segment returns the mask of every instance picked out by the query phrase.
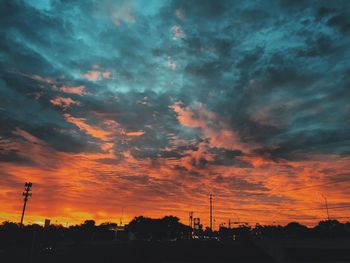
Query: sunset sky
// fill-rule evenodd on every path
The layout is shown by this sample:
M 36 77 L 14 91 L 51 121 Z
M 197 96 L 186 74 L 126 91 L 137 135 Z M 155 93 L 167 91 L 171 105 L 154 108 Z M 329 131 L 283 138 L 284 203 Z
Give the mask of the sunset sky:
M 139 215 L 153 217 L 176 215 L 187 225 L 189 210 L 208 226 L 209 208 L 209 194 L 213 192 L 215 228 L 227 220 L 242 222 L 269 224 L 285 224 L 292 220 L 311 225 L 327 217 L 324 197 L 328 200 L 330 217 L 343 221 L 350 219 L 350 1 L 296 1 L 292 0 L 268 1 L 169 1 L 136 0 L 132 1 L 95 0 L 88 1 L 41 0 L 13 0 L 0 2 L 0 222 L 7 220 L 19 222 L 23 202 L 22 192 L 26 181 L 33 182 L 33 195 L 28 202 L 25 223 L 43 222 L 45 218 L 64 225 L 80 223 L 89 218 L 100 222 L 126 222 Z

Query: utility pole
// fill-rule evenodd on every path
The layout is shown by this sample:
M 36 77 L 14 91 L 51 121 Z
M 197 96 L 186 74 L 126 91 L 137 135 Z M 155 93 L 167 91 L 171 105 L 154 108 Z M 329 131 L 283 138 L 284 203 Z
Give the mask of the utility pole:
M 327 217 L 329 221 L 330 219 L 328 206 L 328 202 L 326 196 L 323 195 L 325 202 L 326 209 L 327 213 Z
M 193 226 L 193 222 L 192 224 L 193 220 L 193 212 L 191 212 L 193 211 L 189 212 L 189 225 L 191 229 Z
M 20 224 L 21 228 L 23 226 L 23 222 L 26 206 L 28 199 L 32 194 L 33 193 L 30 193 L 32 185 L 32 183 L 31 182 L 27 182 L 25 183 L 24 192 L 22 194 L 24 197 L 24 204 L 23 208 L 22 213 Z
M 124 207 L 122 207 L 122 213 L 120 219 L 120 226 L 122 226 L 123 216 L 124 211 Z
M 210 230 L 213 231 L 212 224 L 212 211 L 213 213 L 212 208 L 212 195 L 210 192 Z
M 193 227 L 193 211 L 190 211 L 189 214 L 189 225 L 190 229 L 189 234 L 189 238 L 192 239 Z

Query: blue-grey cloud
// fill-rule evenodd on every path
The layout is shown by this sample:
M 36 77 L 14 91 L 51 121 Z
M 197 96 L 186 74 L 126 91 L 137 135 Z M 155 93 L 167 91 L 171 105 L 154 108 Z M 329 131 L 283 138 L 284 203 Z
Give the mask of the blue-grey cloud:
M 118 151 L 130 151 L 135 158 L 182 158 L 187 150 L 172 145 L 174 137 L 199 143 L 199 131 L 186 129 L 179 122 L 171 106 L 179 100 L 186 106 L 198 101 L 220 118 L 228 121 L 227 125 L 238 134 L 242 142 L 256 146 L 253 152 L 268 155 L 274 159 L 294 159 L 311 152 L 345 154 L 349 152 L 350 128 L 347 120 L 349 116 L 349 34 L 349 3 L 345 1 L 259 1 L 255 2 L 237 1 L 151 1 L 83 1 L 72 3 L 65 1 L 16 1 L 1 2 L 0 94 L 3 99 L 0 104 L 1 134 L 10 138 L 16 128 L 24 129 L 59 151 L 97 151 L 99 140 L 66 120 L 64 114 L 85 119 L 87 124 L 98 126 L 105 120 L 114 120 L 127 132 L 143 131 L 144 135 L 129 141 L 117 135 L 112 138 Z M 227 158 L 227 152 L 212 150 L 216 162 L 225 165 L 245 165 L 234 158 Z M 63 93 L 59 86 L 84 86 L 85 96 Z M 62 107 L 51 102 L 59 96 L 75 102 Z

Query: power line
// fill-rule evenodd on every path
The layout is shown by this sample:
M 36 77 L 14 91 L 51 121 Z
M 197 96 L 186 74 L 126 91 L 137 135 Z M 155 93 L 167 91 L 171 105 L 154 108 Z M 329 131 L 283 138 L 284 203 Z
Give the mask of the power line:
M 291 188 L 293 189 L 280 190 L 280 192 L 287 192 L 296 191 L 312 188 L 321 186 L 325 186 L 330 185 L 346 182 L 350 181 L 348 180 L 339 180 L 341 181 L 333 182 L 329 182 L 321 184 L 312 185 L 301 187 Z M 275 189 L 271 189 L 272 192 Z
M 302 209 L 286 208 L 277 208 L 279 207 L 272 209 L 258 209 L 240 208 L 234 208 L 229 210 L 242 211 L 278 211 L 276 210 L 283 211 L 311 211 L 324 210 L 324 208 L 306 208 Z M 328 207 L 328 209 L 335 209 L 346 208 L 350 208 L 350 205 L 342 205 L 344 206 L 340 206 Z
M 321 195 L 324 197 L 325 203 L 327 214 L 328 221 L 330 219 L 329 212 L 328 201 L 326 197 L 327 196 Z
M 294 216 L 296 217 L 288 217 L 288 219 L 284 219 L 278 220 L 276 221 L 290 221 L 290 219 L 301 220 L 325 220 L 325 218 L 323 217 L 311 217 L 313 216 L 307 217 L 300 217 Z M 336 216 L 338 217 L 334 217 L 334 219 L 350 219 L 350 216 Z

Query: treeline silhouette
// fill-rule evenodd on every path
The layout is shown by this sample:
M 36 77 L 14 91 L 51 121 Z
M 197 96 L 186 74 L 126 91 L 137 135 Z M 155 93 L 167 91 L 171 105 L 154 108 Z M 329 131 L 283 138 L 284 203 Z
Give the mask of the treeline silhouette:
M 350 222 L 342 223 L 336 220 L 323 220 L 318 223 L 314 228 L 310 228 L 297 222 L 292 222 L 284 226 L 270 226 L 272 225 L 266 226 L 258 225 L 253 228 L 252 231 L 255 235 L 271 237 L 312 237 L 316 238 L 325 237 L 350 237 Z
M 328 220 L 320 221 L 316 226 L 311 228 L 296 222 L 291 222 L 285 226 L 277 225 L 257 225 L 253 227 L 246 225 L 242 225 L 232 228 L 222 227 L 217 231 L 210 232 L 210 228 L 194 230 L 190 227 L 181 223 L 177 217 L 171 216 L 166 216 L 159 219 L 154 219 L 141 216 L 135 218 L 122 230 L 117 231 L 118 227 L 116 223 L 104 223 L 97 225 L 94 220 L 86 220 L 83 224 L 66 227 L 59 225 L 51 225 L 45 228 L 37 224 L 26 225 L 22 227 L 19 224 L 11 222 L 3 222 L 0 226 L 0 250 L 14 245 L 18 246 L 32 244 L 34 238 L 37 245 L 48 246 L 63 242 L 69 242 L 76 243 L 121 240 L 164 241 L 171 241 L 189 239 L 193 238 L 201 240 L 202 239 L 214 238 L 218 240 L 233 240 L 244 239 L 255 236 L 270 237 L 284 237 L 288 238 L 297 237 L 350 237 L 350 222 L 342 223 L 336 220 Z
M 141 216 L 136 217 L 126 226 L 125 231 L 130 239 L 146 240 L 150 241 L 157 240 L 168 240 L 185 239 L 189 237 L 191 233 L 192 228 L 179 222 L 179 218 L 172 216 L 166 216 L 160 219 L 154 219 Z
M 327 220 L 321 221 L 314 227 L 308 227 L 296 222 L 291 222 L 285 226 L 275 225 L 257 225 L 253 227 L 246 225 L 229 228 L 223 226 L 217 231 L 211 231 L 208 227 L 204 229 L 194 229 L 180 222 L 178 217 L 171 216 L 155 219 L 140 216 L 134 218 L 127 226 L 121 227 L 114 223 L 103 223 L 98 225 L 92 220 L 86 220 L 83 224 L 66 227 L 59 225 L 52 225 L 45 227 L 35 224 L 22 226 L 12 222 L 3 222 L 0 226 L 0 258 L 8 260 L 3 262 L 22 262 L 29 257 L 34 262 L 117 262 L 122 259 L 126 262 L 166 262 L 166 260 L 204 262 L 220 262 L 219 259 L 228 262 L 234 260 L 260 262 L 270 262 L 271 258 L 267 253 L 256 246 L 255 240 L 273 237 L 291 240 L 303 238 L 319 239 L 350 238 L 350 222 L 342 223 L 336 220 Z M 335 253 L 339 256 L 339 250 Z M 346 258 L 350 258 L 346 253 Z

